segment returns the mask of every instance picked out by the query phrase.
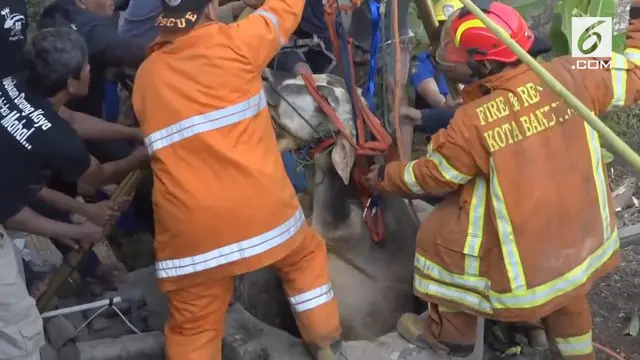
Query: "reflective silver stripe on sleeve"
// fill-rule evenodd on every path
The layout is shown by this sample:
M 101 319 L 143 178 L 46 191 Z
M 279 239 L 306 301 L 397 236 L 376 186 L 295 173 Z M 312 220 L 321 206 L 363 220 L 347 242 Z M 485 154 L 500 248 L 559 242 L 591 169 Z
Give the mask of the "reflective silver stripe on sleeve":
M 291 218 L 275 228 L 252 238 L 235 243 L 198 255 L 179 259 L 165 260 L 156 262 L 156 273 L 158 278 L 166 278 L 190 274 L 210 269 L 239 260 L 260 254 L 272 249 L 285 242 L 298 232 L 304 223 L 304 214 L 300 208 Z
M 280 40 L 280 46 L 281 46 L 287 43 L 287 41 L 282 35 L 280 31 L 279 24 L 279 22 L 275 15 L 267 11 L 262 9 L 258 9 L 253 13 L 263 16 L 269 20 L 274 26 L 276 30 L 278 37 Z
M 308 310 L 312 309 L 328 302 L 333 299 L 334 293 L 332 289 L 331 284 L 326 284 L 317 288 L 289 298 L 291 306 L 295 312 L 299 313 Z
M 256 115 L 261 111 L 266 108 L 266 97 L 264 91 L 260 89 L 260 92 L 249 99 L 228 107 L 192 117 L 152 133 L 145 138 L 145 142 L 150 154 L 160 149 L 195 135 L 220 128 L 237 123 L 250 118 Z

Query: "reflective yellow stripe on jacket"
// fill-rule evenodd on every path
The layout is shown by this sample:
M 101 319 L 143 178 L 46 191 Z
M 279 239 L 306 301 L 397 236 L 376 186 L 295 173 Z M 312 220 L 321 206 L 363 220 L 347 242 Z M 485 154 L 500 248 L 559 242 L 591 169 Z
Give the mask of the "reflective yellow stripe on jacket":
M 555 338 L 558 349 L 563 357 L 577 356 L 582 355 L 587 355 L 592 353 L 593 351 L 592 333 L 590 330 L 588 333 L 583 335 L 567 338 Z
M 450 272 L 417 253 L 415 260 L 415 267 L 430 278 L 428 279 L 416 274 L 413 287 L 419 292 L 462 304 L 478 311 L 491 314 L 495 309 L 530 308 L 541 305 L 578 287 L 582 284 L 613 255 L 619 247 L 618 231 L 611 223 L 600 143 L 597 133 L 585 122 L 585 127 L 592 163 L 593 176 L 597 192 L 603 227 L 603 245 L 595 251 L 576 267 L 560 277 L 541 285 L 531 288 L 527 287 L 513 231 L 497 177 L 495 166 L 492 159 L 490 165 L 490 189 L 491 199 L 495 209 L 499 235 L 506 267 L 512 291 L 508 293 L 498 293 L 491 290 L 489 280 L 479 276 L 478 254 L 482 239 L 482 225 L 478 222 L 484 223 L 484 208 L 486 204 L 486 180 L 480 176 L 476 180 L 469 216 L 469 225 L 465 247 L 465 275 Z
M 465 255 L 465 275 L 470 276 L 479 276 L 479 254 L 483 236 L 485 216 L 487 189 L 486 179 L 482 176 L 476 177 L 472 199 L 470 204 L 469 221 L 464 251 Z
M 624 52 L 624 57 L 628 60 L 635 64 L 640 66 L 640 49 L 632 48 L 626 48 Z
M 628 63 L 626 57 L 617 53 L 613 53 L 611 60 L 611 71 L 612 81 L 613 97 L 608 109 L 609 110 L 614 108 L 623 106 L 625 104 L 626 92 L 627 75 Z
M 451 301 L 460 302 L 464 300 L 464 304 L 481 312 L 492 313 L 492 308 L 488 300 L 490 292 L 490 282 L 486 279 L 479 276 L 479 254 L 482 242 L 486 209 L 487 187 L 486 179 L 482 176 L 477 176 L 475 180 L 474 188 L 469 211 L 469 221 L 464 249 L 465 257 L 465 275 L 460 275 L 449 272 L 416 252 L 414 267 L 433 278 L 440 280 L 444 283 L 439 283 L 424 278 L 415 274 L 414 287 L 417 291 L 449 299 L 445 295 L 452 296 Z M 473 291 L 467 291 L 460 288 L 465 288 Z M 444 285 L 451 284 L 456 286 Z
M 599 136 L 595 130 L 586 122 L 584 122 L 585 131 L 590 151 L 592 167 L 597 193 L 598 201 L 603 223 L 603 238 L 608 239 L 612 232 L 610 215 L 608 206 L 607 191 L 607 183 L 604 174 L 605 169 L 602 158 L 602 150 L 600 145 Z
M 415 160 L 410 162 L 405 166 L 404 170 L 403 179 L 407 187 L 415 194 L 424 194 L 424 192 L 420 186 L 417 182 L 415 175 L 413 171 L 413 168 L 417 160 Z
M 437 167 L 439 171 L 446 180 L 456 184 L 464 184 L 471 180 L 472 177 L 461 172 L 449 164 L 445 158 L 440 154 L 432 149 L 432 143 L 429 143 L 427 150 L 426 158 L 432 161 Z M 405 167 L 403 177 L 404 182 L 411 192 L 418 194 L 424 194 L 424 192 L 417 181 L 413 169 L 416 161 L 411 161 Z
M 506 268 L 512 292 L 524 292 L 527 288 L 524 272 L 510 219 L 502 192 L 495 166 L 494 160 L 490 158 L 490 192 L 497 222 L 497 228 Z
M 499 293 L 489 290 L 482 290 L 477 286 L 470 287 L 469 283 L 490 285 L 489 279 L 481 277 L 473 277 L 451 273 L 417 254 L 416 261 L 416 267 L 418 267 L 418 261 L 427 263 L 430 268 L 437 271 L 423 271 L 435 280 L 425 278 L 416 274 L 414 278 L 414 287 L 416 291 L 424 294 L 449 300 L 466 306 L 477 311 L 492 314 L 495 309 L 524 309 L 539 306 L 555 298 L 571 291 L 583 284 L 619 247 L 619 242 L 616 230 L 604 244 L 579 265 L 569 272 L 558 278 L 549 282 L 519 293 Z

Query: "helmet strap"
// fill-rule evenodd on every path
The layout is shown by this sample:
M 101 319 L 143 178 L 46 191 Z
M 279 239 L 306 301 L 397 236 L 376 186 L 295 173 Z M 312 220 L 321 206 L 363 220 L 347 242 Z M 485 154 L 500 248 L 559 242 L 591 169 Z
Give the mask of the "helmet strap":
M 484 78 L 490 75 L 489 73 L 489 69 L 487 69 L 486 64 L 483 63 L 474 59 L 473 56 L 477 54 L 486 55 L 484 52 L 476 48 L 472 48 L 467 50 L 468 56 L 466 63 L 467 66 L 471 71 L 473 77 L 480 79 Z

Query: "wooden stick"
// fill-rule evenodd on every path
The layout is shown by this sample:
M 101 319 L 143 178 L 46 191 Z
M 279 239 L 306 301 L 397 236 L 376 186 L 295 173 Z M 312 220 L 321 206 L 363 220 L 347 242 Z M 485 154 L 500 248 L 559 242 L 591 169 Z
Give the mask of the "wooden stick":
M 37 298 L 37 307 L 40 313 L 47 311 L 49 305 L 61 287 L 77 267 L 84 262 L 93 247 L 93 245 L 85 249 L 68 253 L 63 262 L 53 275 L 46 290 Z M 137 170 L 127 176 L 118 187 L 111 200 L 119 207 L 126 201 L 131 201 L 135 192 L 137 186 L 147 173 L 145 170 Z M 105 240 L 107 236 L 113 228 L 116 221 L 105 226 Z

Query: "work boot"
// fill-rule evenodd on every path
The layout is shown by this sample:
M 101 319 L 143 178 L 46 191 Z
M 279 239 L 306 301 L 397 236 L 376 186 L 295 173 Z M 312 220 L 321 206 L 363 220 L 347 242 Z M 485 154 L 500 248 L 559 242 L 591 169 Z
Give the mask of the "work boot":
M 327 347 L 321 348 L 310 343 L 307 347 L 314 360 L 348 360 L 342 351 L 342 346 L 343 344 L 341 340 L 337 340 L 331 344 Z
M 443 355 L 458 357 L 465 357 L 470 356 L 473 352 L 475 344 L 457 344 L 437 341 L 436 339 L 432 339 L 425 331 L 425 323 L 430 320 L 424 317 L 429 314 L 418 315 L 410 313 L 406 313 L 401 316 L 397 323 L 397 331 L 405 340 L 423 349 L 430 350 Z

